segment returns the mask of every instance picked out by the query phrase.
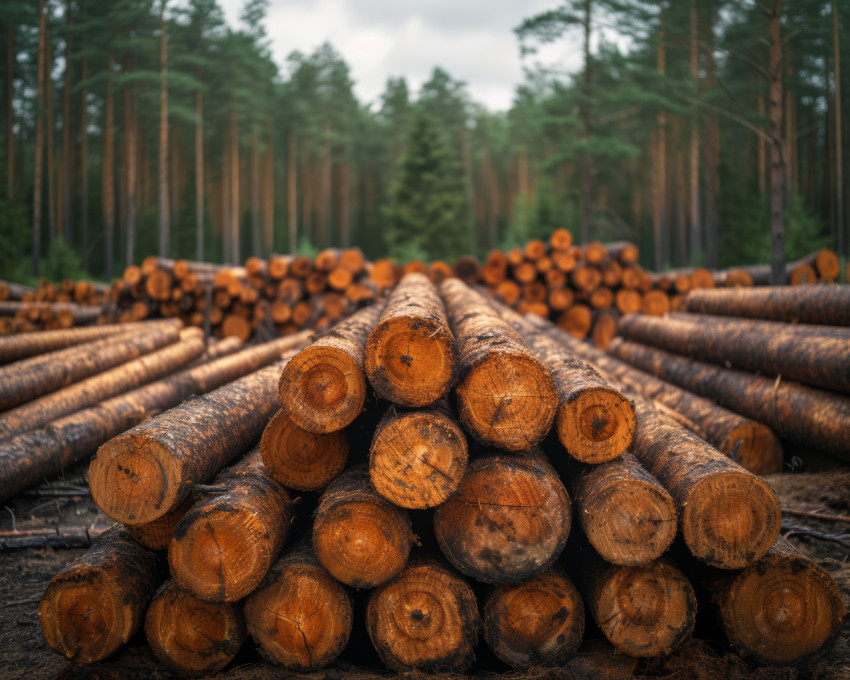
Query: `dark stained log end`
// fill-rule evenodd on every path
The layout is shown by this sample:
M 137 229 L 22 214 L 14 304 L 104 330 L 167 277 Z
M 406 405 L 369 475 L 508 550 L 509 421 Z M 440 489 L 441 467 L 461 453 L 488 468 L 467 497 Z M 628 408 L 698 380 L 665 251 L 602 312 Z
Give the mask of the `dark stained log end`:
M 631 401 L 616 389 L 602 385 L 592 385 L 577 391 L 558 409 L 556 424 L 559 439 L 569 454 L 578 460 L 588 463 L 599 463 L 614 459 L 628 449 L 634 439 L 636 428 L 636 420 L 634 407 Z

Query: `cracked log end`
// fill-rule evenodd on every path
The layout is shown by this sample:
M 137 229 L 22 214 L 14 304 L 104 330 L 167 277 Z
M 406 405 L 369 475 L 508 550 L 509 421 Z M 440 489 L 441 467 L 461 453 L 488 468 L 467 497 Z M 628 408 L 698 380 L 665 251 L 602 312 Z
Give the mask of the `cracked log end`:
M 611 460 L 622 454 L 632 443 L 636 428 L 636 419 L 633 404 L 622 393 L 610 387 L 600 386 L 592 386 L 582 390 L 579 394 L 562 404 L 558 411 L 556 425 L 559 440 L 572 457 L 582 462 L 595 464 Z

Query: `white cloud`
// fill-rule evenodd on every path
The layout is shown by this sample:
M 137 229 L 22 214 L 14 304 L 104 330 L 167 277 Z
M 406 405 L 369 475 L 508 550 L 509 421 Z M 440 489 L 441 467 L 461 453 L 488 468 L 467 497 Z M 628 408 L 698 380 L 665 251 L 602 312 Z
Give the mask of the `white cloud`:
M 404 76 L 414 91 L 429 77 L 433 67 L 439 65 L 455 78 L 466 82 L 471 98 L 493 110 L 505 110 L 510 107 L 515 88 L 523 79 L 518 43 L 512 29 L 527 16 L 557 6 L 557 0 L 489 0 L 272 0 L 266 23 L 275 61 L 282 67 L 288 54 L 295 49 L 308 54 L 324 42 L 330 42 L 348 63 L 358 98 L 363 102 L 377 101 L 389 76 Z M 540 60 L 575 69 L 581 61 L 579 41 L 567 39 L 540 52 Z M 220 0 L 229 24 L 236 26 L 243 0 Z

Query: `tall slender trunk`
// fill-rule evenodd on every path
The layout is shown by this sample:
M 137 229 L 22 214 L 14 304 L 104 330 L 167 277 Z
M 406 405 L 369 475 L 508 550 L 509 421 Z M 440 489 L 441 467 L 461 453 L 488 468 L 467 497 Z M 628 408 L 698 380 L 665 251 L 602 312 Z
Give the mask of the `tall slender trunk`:
M 796 97 L 791 85 L 793 81 L 793 56 L 790 47 L 784 51 L 782 59 L 785 65 L 785 69 L 788 85 L 783 88 L 784 108 L 783 115 L 785 146 L 785 173 L 786 201 L 796 192 L 795 175 L 796 158 L 795 117 L 794 110 L 796 106 Z
M 53 95 L 52 66 L 52 38 L 48 22 L 46 30 L 46 61 L 45 65 L 46 93 L 46 140 L 47 144 L 46 155 L 46 176 L 48 207 L 48 218 L 49 238 L 51 245 L 58 234 L 57 230 L 55 190 L 54 145 L 54 127 L 52 99 Z
M 204 160 L 203 137 L 203 92 L 199 89 L 195 96 L 195 114 L 196 118 L 195 127 L 195 240 L 196 260 L 204 261 Z
M 835 194 L 837 247 L 839 254 L 844 257 L 847 253 L 845 234 L 843 196 L 844 185 L 843 176 L 842 139 L 842 128 L 840 50 L 838 12 L 837 2 L 832 4 L 833 24 L 834 57 L 835 103 L 835 160 L 836 184 L 837 190 Z
M 691 112 L 690 147 L 689 154 L 690 208 L 690 259 L 692 264 L 696 265 L 701 251 L 702 239 L 700 220 L 699 189 L 700 180 L 699 173 L 699 118 L 696 105 L 692 105 Z M 698 96 L 699 88 L 698 18 L 696 0 L 691 0 L 690 13 L 690 74 L 693 86 L 694 97 Z
M 332 224 L 332 213 L 331 209 L 332 193 L 332 162 L 330 136 L 330 129 L 326 125 L 323 135 L 323 146 L 321 168 L 320 230 L 319 248 L 323 248 L 330 244 Z
M 766 150 L 765 137 L 762 135 L 758 135 L 758 183 L 760 196 L 763 197 L 766 189 Z M 759 93 L 757 99 L 757 110 L 761 120 L 765 115 L 765 102 L 763 93 Z
M 773 0 L 770 18 L 770 41 L 769 64 L 770 84 L 769 107 L 771 143 L 771 284 L 776 285 L 784 284 L 785 270 L 785 236 L 784 232 L 786 187 L 785 182 L 785 166 L 786 162 L 785 145 L 783 138 L 782 119 L 783 98 L 780 0 Z
M 112 75 L 114 67 L 114 55 L 110 52 L 108 60 L 108 68 L 105 111 L 104 136 L 103 186 L 104 235 L 105 257 L 105 272 L 107 280 L 112 278 L 114 245 L 115 209 L 114 182 L 114 101 Z
M 469 133 L 464 119 L 460 137 L 461 143 L 461 151 L 467 206 L 467 223 L 469 247 L 471 253 L 476 253 L 478 249 L 478 244 L 475 214 L 475 202 L 474 181 L 473 177 Z
M 656 269 L 660 271 L 670 260 L 670 243 L 671 237 L 667 215 L 668 200 L 667 181 L 667 116 L 666 111 L 660 110 L 657 117 L 658 131 L 657 141 L 658 145 L 656 171 L 658 178 L 658 200 L 656 220 Z M 660 22 L 658 34 L 657 59 L 657 70 L 662 79 L 666 74 L 665 20 L 663 7 L 660 12 Z
M 592 114 L 590 108 L 590 99 L 592 91 L 593 73 L 590 42 L 591 38 L 592 0 L 585 0 L 584 5 L 584 75 L 583 92 L 585 101 L 581 107 L 581 111 L 583 126 L 583 135 L 585 142 L 589 140 L 592 133 Z M 581 209 L 580 227 L 582 243 L 588 243 L 591 237 L 592 211 L 593 175 L 592 157 L 586 152 L 582 155 L 580 199 Z
M 231 152 L 230 137 L 230 121 L 229 115 L 225 122 L 222 138 L 221 185 L 222 207 L 221 211 L 222 249 L 224 263 L 233 264 L 233 255 L 232 240 L 230 196 L 231 190 L 230 172 L 231 168 L 230 157 Z
M 704 183 L 705 193 L 705 211 L 704 226 L 706 245 L 705 266 L 711 269 L 716 269 L 718 265 L 718 220 L 717 195 L 719 182 L 718 173 L 719 145 L 719 134 L 717 116 L 714 112 L 708 112 L 706 116 L 705 151 Z M 714 71 L 715 67 L 714 48 L 714 9 L 710 9 L 705 27 L 706 43 L 706 67 L 705 90 L 710 93 L 714 88 Z
M 161 0 L 160 43 L 160 106 L 159 141 L 159 257 L 168 257 L 170 240 L 169 225 L 168 192 L 168 89 L 167 78 L 167 52 L 165 11 L 167 0 Z
M 673 132 L 674 144 L 671 150 L 675 164 L 675 176 L 670 179 L 675 182 L 676 202 L 676 216 L 678 239 L 677 259 L 679 266 L 686 266 L 688 259 L 687 243 L 688 227 L 688 196 L 689 192 L 686 169 L 686 150 L 684 144 L 677 143 L 683 136 L 684 120 L 680 117 L 675 115 Z
M 260 168 L 259 143 L 257 129 L 257 125 L 252 123 L 250 158 L 250 191 L 251 213 L 252 237 L 252 255 L 256 257 L 260 256 L 262 252 L 262 230 L 260 210 L 260 191 L 261 187 Z
M 297 219 L 298 214 L 297 203 L 297 145 L 294 131 L 289 138 L 287 182 L 288 234 L 288 253 L 294 253 L 297 248 L 297 234 L 298 230 Z
M 526 145 L 524 141 L 520 148 L 518 161 L 517 176 L 517 182 L 518 194 L 522 199 L 521 207 L 522 207 L 521 223 L 522 229 L 522 238 L 526 239 L 528 235 L 529 194 L 528 154 Z
M 303 145 L 302 160 L 302 170 L 301 174 L 302 178 L 302 222 L 303 234 L 310 243 L 315 244 L 316 240 L 313 227 L 312 213 L 313 209 L 313 172 L 309 138 L 308 137 Z
M 63 154 L 62 177 L 62 234 L 66 243 L 70 244 L 72 239 L 71 180 L 71 154 L 70 133 L 71 129 L 70 98 L 71 41 L 72 11 L 70 0 L 66 4 L 66 13 L 65 64 L 63 101 Z
M 125 266 L 129 267 L 134 263 L 135 255 L 135 247 L 137 231 L 137 166 L 138 100 L 130 95 L 129 90 L 125 90 L 125 106 L 129 112 L 129 124 L 126 128 L 128 137 L 126 144 L 127 157 L 126 162 L 126 172 L 127 222 Z
M 34 172 L 33 209 L 33 237 L 32 270 L 34 277 L 39 277 L 41 213 L 41 204 L 43 145 L 42 134 L 44 98 L 45 39 L 46 25 L 45 0 L 39 0 L 39 36 L 37 78 L 37 99 Z
M 268 127 L 267 148 L 263 160 L 262 182 L 263 186 L 263 233 L 264 237 L 263 246 L 264 254 L 268 256 L 274 249 L 274 190 L 275 186 L 274 175 L 274 146 L 273 127 L 270 123 Z
M 84 271 L 89 272 L 89 220 L 88 207 L 89 197 L 88 158 L 88 89 L 84 86 L 81 97 L 81 112 L 80 127 L 81 141 L 80 145 L 81 225 L 81 242 L 82 258 L 81 263 Z M 83 56 L 81 78 L 84 83 L 87 79 L 87 56 Z M 83 39 L 83 51 L 84 55 L 87 48 L 87 33 Z
M 340 168 L 339 182 L 340 202 L 340 246 L 346 249 L 349 245 L 350 235 L 350 198 L 348 153 L 348 149 L 344 146 L 341 154 L 342 158 Z
M 241 229 L 239 198 L 239 182 L 240 178 L 239 165 L 239 150 L 237 113 L 235 109 L 231 109 L 230 114 L 231 127 L 230 138 L 231 149 L 230 154 L 230 174 L 231 190 L 230 201 L 231 215 L 230 219 L 231 225 L 231 255 L 234 264 L 238 264 L 241 259 L 240 251 L 241 245 L 240 241 Z
M 14 118 L 13 95 L 14 63 L 15 64 L 13 40 L 14 36 L 14 29 L 10 21 L 7 30 L 7 67 L 6 100 L 7 113 L 6 118 L 7 174 L 7 197 L 11 200 L 14 196 Z

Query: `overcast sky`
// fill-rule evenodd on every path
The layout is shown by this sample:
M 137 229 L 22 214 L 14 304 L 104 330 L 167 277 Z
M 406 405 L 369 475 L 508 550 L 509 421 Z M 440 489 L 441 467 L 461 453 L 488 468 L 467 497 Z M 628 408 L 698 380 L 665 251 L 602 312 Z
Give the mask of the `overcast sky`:
M 275 60 L 281 68 L 288 54 L 295 49 L 308 53 L 326 41 L 330 42 L 349 64 L 356 94 L 361 102 L 377 102 L 389 76 L 404 76 L 414 92 L 427 80 L 434 66 L 440 65 L 455 78 L 466 82 L 470 97 L 492 110 L 508 110 L 515 88 L 523 79 L 519 45 L 513 30 L 523 18 L 558 5 L 557 0 L 272 0 L 266 23 Z M 580 39 L 577 33 L 540 53 L 546 63 L 558 63 L 572 72 L 580 66 Z M 236 27 L 243 0 L 220 0 L 229 23 Z

